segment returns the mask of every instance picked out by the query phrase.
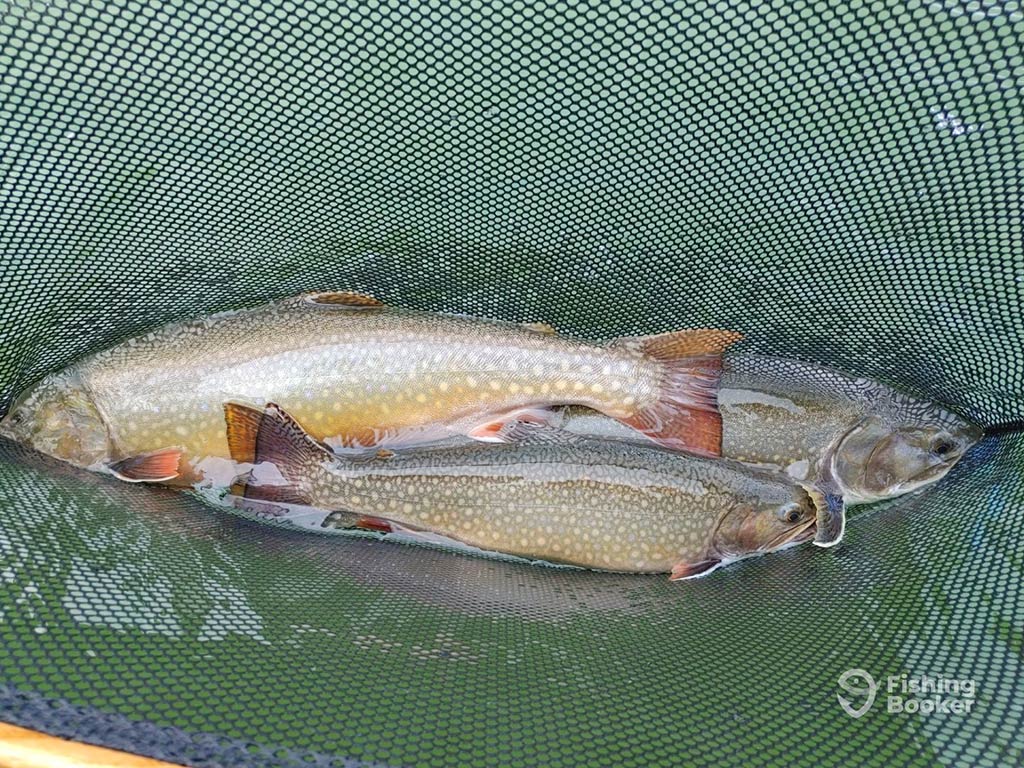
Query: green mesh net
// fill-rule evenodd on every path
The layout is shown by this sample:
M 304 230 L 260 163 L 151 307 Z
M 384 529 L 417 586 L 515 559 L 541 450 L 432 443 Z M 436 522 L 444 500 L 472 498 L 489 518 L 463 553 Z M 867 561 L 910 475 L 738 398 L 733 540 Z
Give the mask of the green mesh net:
M 598 339 L 692 326 L 731 327 L 747 335 L 740 349 L 826 363 L 938 400 L 993 430 L 991 435 L 929 493 L 857 510 L 838 550 L 794 549 L 689 583 L 533 566 L 363 538 L 316 536 L 254 523 L 172 491 L 128 486 L 0 444 L 0 719 L 79 739 L 197 765 L 583 766 L 722 765 L 1018 765 L 1024 762 L 1024 479 L 1024 442 L 1012 430 L 1024 422 L 1023 10 L 1018 0 L 846 3 L 405 3 L 0 0 L 0 391 L 4 408 L 23 387 L 85 354 L 164 323 L 316 289 L 362 290 L 395 305 L 552 324 L 562 332 Z M 969 715 L 888 713 L 886 678 L 903 674 L 974 680 L 977 699 Z M 840 674 L 857 667 L 881 682 L 877 703 L 856 719 L 838 704 Z

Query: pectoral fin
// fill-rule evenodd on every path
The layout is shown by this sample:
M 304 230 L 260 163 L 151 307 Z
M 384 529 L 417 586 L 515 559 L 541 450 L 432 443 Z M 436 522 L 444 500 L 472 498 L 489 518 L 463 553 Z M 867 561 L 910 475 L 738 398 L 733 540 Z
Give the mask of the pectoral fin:
M 477 425 L 468 430 L 465 434 L 474 439 L 484 442 L 504 443 L 509 442 L 520 442 L 525 435 L 533 432 L 520 432 L 521 425 L 545 426 L 551 428 L 553 424 L 560 423 L 563 417 L 558 413 L 549 409 L 539 408 L 526 408 L 515 410 L 503 415 L 495 417 L 488 421 Z
M 843 538 L 845 527 L 845 504 L 842 496 L 834 493 L 823 493 L 807 487 L 809 494 L 814 502 L 816 509 L 816 531 L 813 543 L 817 546 L 824 547 L 832 547 L 839 543 Z
M 724 562 L 718 558 L 713 558 L 694 562 L 682 562 L 674 566 L 671 572 L 670 580 L 675 581 L 688 579 L 705 576 L 719 567 Z
M 179 466 L 183 453 L 180 448 L 167 448 L 130 457 L 109 464 L 108 468 L 115 476 L 124 481 L 133 483 L 150 482 L 166 482 L 177 478 L 180 473 Z
M 386 519 L 363 515 L 357 521 L 354 527 L 363 530 L 369 530 L 384 533 L 388 533 L 392 532 L 393 528 L 390 522 Z
M 550 324 L 542 322 L 528 322 L 521 325 L 528 330 L 545 335 L 556 335 L 557 333 L 556 329 Z

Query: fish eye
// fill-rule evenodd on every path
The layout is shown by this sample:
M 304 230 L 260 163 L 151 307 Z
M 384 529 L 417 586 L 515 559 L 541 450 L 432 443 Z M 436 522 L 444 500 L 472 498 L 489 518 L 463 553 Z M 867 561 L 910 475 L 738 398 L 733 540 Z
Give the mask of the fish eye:
M 933 440 L 930 450 L 933 454 L 941 458 L 944 458 L 955 450 L 955 444 L 947 438 L 939 437 Z
M 788 523 L 794 524 L 800 521 L 801 515 L 801 507 L 797 504 L 789 504 L 779 509 L 779 515 L 781 519 Z

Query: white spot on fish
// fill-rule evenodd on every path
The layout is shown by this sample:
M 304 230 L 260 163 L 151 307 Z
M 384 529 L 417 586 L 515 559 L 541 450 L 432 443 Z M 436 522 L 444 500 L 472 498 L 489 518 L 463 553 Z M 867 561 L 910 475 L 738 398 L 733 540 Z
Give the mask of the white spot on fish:
M 786 469 L 786 474 L 795 479 L 799 480 L 803 480 L 807 478 L 810 467 L 809 460 L 802 460 L 790 464 Z

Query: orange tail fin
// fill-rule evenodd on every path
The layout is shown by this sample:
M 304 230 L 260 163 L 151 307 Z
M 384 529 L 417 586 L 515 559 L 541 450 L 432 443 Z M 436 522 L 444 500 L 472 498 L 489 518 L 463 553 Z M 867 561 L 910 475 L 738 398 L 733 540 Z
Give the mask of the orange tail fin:
M 743 337 L 738 332 L 710 329 L 681 331 L 645 337 L 632 337 L 615 340 L 614 344 L 636 350 L 661 364 L 662 374 L 657 400 L 628 417 L 620 420 L 667 448 L 716 457 L 722 454 L 722 423 L 718 408 L 717 394 L 722 367 L 721 352 Z

